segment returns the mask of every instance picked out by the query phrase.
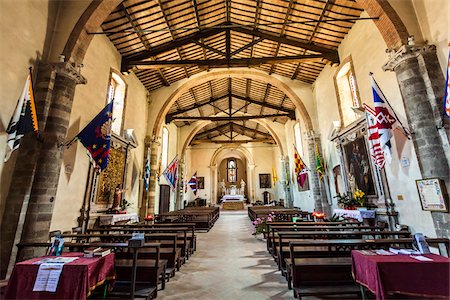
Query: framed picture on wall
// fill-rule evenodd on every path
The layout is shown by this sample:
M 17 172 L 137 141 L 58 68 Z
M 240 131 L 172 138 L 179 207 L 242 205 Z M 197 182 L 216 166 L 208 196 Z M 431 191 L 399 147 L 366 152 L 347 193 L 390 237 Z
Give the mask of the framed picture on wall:
M 271 188 L 271 181 L 270 174 L 259 174 L 259 178 L 260 188 Z
M 197 177 L 198 183 L 198 189 L 204 189 L 204 177 Z
M 345 166 L 345 172 L 346 170 L 348 188 L 351 193 L 355 192 L 358 189 L 362 190 L 367 196 L 377 196 L 371 164 L 366 145 L 364 136 L 359 136 L 348 143 L 343 145 Z
M 435 178 L 427 178 L 429 179 L 416 180 L 416 184 L 418 191 L 421 204 L 423 210 L 428 211 L 444 212 L 448 212 L 448 195 L 446 192 L 445 187 L 441 179 Z

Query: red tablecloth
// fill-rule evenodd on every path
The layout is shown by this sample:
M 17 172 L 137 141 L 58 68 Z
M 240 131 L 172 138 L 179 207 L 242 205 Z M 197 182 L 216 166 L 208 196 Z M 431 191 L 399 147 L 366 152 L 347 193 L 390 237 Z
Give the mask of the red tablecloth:
M 114 263 L 114 254 L 112 253 L 104 257 L 84 258 L 82 253 L 63 253 L 63 256 L 70 257 L 79 256 L 79 258 L 69 263 L 65 264 L 60 278 L 56 292 L 33 292 L 33 289 L 39 265 L 33 263 L 40 260 L 45 257 L 36 258 L 21 262 L 16 264 L 14 268 L 5 291 L 4 299 L 85 299 L 95 287 L 101 284 L 106 280 L 112 280 L 115 278 Z
M 356 282 L 366 287 L 376 295 L 376 299 L 384 299 L 388 293 L 397 293 L 414 296 L 433 297 L 439 297 L 446 298 L 450 297 L 449 277 L 450 269 L 450 259 L 439 255 L 429 254 L 423 256 L 433 259 L 433 261 L 419 261 L 407 255 L 366 255 L 355 249 L 352 253 L 352 272 Z

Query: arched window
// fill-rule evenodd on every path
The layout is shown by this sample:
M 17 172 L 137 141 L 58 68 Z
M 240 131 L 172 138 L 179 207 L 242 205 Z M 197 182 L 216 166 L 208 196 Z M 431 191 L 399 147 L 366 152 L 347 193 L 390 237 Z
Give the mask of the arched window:
M 302 139 L 301 134 L 300 124 L 298 121 L 294 126 L 294 132 L 295 144 L 296 148 L 300 155 L 303 155 Z
M 162 132 L 162 154 L 161 158 L 162 162 L 161 162 L 163 171 L 167 166 L 168 162 L 169 138 L 169 132 L 167 128 L 165 127 L 163 127 Z
M 338 102 L 340 111 L 341 121 L 343 127 L 347 126 L 358 118 L 358 114 L 354 111 L 359 108 L 360 108 L 361 104 L 359 97 L 359 93 L 351 59 L 347 59 L 347 62 L 343 64 L 335 77 L 335 82 L 337 90 Z
M 230 182 L 236 182 L 237 180 L 237 164 L 235 159 L 229 159 L 227 163 L 227 181 Z
M 110 81 L 109 83 L 107 97 L 107 102 L 109 103 L 114 100 L 113 109 L 113 113 L 112 120 L 113 118 L 112 127 L 112 131 L 117 134 L 121 136 L 124 116 L 125 101 L 126 91 L 127 86 L 125 82 L 121 77 L 121 76 L 114 71 L 111 71 Z

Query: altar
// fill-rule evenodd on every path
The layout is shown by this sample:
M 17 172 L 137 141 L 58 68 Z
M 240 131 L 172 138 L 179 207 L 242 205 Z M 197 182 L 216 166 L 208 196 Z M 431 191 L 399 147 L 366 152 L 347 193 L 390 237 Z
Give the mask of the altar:
M 223 188 L 223 194 L 221 200 L 223 204 L 222 203 L 222 208 L 226 210 L 239 210 L 244 209 L 245 196 L 244 195 L 244 190 L 243 185 L 241 188 L 237 188 L 236 185 L 231 185 L 228 189 Z

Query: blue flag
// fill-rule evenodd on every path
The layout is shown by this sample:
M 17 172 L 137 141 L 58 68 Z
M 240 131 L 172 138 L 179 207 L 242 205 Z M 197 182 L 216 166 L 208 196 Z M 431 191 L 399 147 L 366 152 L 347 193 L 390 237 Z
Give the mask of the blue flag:
M 175 190 L 176 186 L 178 179 L 178 158 L 177 155 L 167 167 L 163 173 L 171 187 Z
M 108 160 L 110 152 L 111 129 L 112 121 L 112 117 L 113 101 L 112 101 L 76 136 L 88 151 L 90 156 L 93 161 L 95 166 L 98 167 L 100 172 L 106 168 L 108 164 Z
M 197 172 L 196 171 L 190 180 L 189 180 L 188 184 L 191 188 L 195 196 L 197 194 L 198 186 Z
M 147 192 L 149 188 L 150 176 L 150 147 L 148 147 L 148 149 L 146 163 L 144 177 L 144 181 L 145 189 Z

